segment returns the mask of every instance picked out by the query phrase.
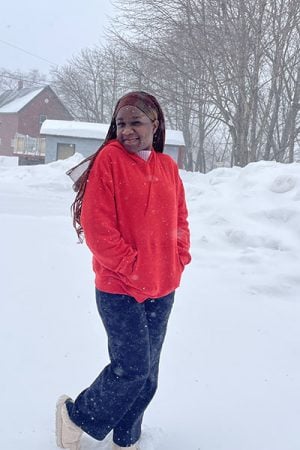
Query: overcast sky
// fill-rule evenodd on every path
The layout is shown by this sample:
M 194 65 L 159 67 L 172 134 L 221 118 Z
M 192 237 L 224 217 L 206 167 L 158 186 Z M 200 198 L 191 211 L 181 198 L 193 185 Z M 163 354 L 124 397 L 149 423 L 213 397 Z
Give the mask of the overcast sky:
M 83 48 L 90 47 L 104 41 L 104 26 L 108 26 L 108 16 L 113 16 L 114 9 L 109 0 L 30 0 L 2 0 L 0 12 L 0 67 L 9 70 L 16 70 L 27 71 L 33 69 L 38 69 L 46 75 L 51 68 L 51 64 L 56 65 L 62 65 L 69 59 Z M 19 47 L 48 61 L 41 60 L 12 46 Z

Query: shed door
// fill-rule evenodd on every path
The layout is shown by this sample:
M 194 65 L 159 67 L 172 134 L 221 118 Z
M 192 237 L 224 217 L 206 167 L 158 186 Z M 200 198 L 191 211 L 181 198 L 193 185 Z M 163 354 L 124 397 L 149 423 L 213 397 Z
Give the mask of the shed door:
M 61 143 L 57 143 L 57 160 L 61 160 L 66 159 L 74 155 L 75 151 L 75 144 L 69 144 Z

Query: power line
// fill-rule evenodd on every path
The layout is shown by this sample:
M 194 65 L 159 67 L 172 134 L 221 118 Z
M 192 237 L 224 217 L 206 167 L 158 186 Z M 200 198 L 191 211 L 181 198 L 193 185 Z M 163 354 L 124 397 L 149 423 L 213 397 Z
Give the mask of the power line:
M 53 65 L 57 66 L 58 64 L 51 61 L 47 59 L 37 55 L 24 49 L 20 47 L 10 43 L 4 40 L 0 39 L 0 42 L 5 44 L 11 47 L 23 52 L 36 58 L 44 61 L 52 65 Z
M 25 82 L 38 85 L 47 85 L 51 84 L 51 82 L 47 80 L 43 80 L 37 81 L 30 79 L 28 79 L 24 78 L 22 74 L 18 75 L 12 75 L 2 74 L 0 71 L 0 78 L 6 78 L 16 80 L 20 80 L 20 79 Z

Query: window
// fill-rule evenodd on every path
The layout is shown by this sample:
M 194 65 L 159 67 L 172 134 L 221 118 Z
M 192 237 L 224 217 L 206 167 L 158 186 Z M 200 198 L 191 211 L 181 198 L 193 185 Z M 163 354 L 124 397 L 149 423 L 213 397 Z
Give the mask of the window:
M 39 123 L 40 127 L 41 126 L 43 122 L 47 119 L 47 116 L 43 114 L 40 114 Z
M 57 160 L 61 160 L 66 159 L 74 155 L 75 151 L 75 144 L 57 143 Z

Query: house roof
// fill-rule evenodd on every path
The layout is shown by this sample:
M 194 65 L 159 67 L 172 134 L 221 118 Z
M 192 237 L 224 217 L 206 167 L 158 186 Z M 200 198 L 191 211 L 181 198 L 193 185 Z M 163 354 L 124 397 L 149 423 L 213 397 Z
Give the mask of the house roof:
M 183 132 L 179 130 L 176 130 L 166 129 L 166 144 L 168 145 L 181 146 L 185 146 L 185 142 L 183 134 Z
M 46 119 L 43 123 L 40 130 L 40 134 L 47 135 L 62 136 L 83 138 L 98 139 L 104 140 L 108 130 L 109 126 L 108 124 L 96 123 L 74 121 L 56 120 L 52 120 Z
M 0 96 L 0 113 L 17 113 L 41 92 L 45 89 L 45 86 L 37 88 L 24 88 L 17 90 L 10 90 L 3 92 Z
M 105 139 L 109 126 L 108 124 L 84 122 L 75 121 L 53 120 L 46 119 L 41 126 L 40 134 L 45 135 L 59 136 L 81 138 L 85 138 L 101 140 Z M 166 145 L 185 146 L 184 138 L 182 131 L 166 129 Z

